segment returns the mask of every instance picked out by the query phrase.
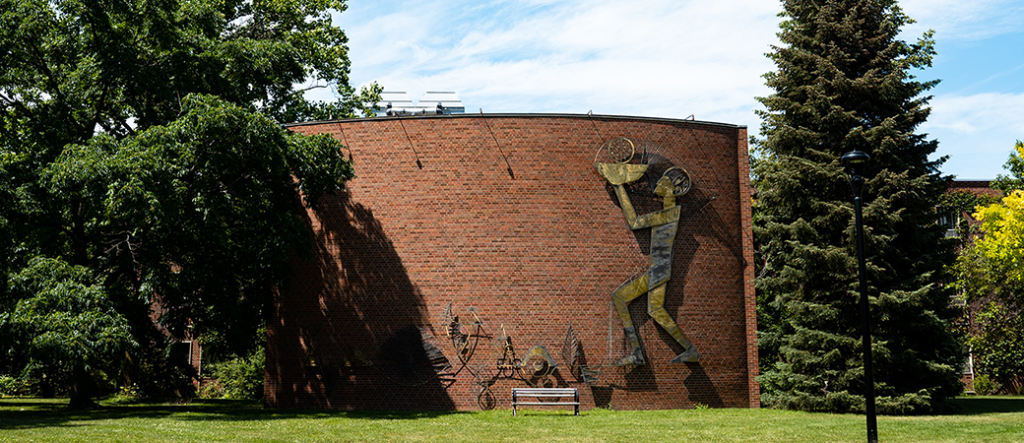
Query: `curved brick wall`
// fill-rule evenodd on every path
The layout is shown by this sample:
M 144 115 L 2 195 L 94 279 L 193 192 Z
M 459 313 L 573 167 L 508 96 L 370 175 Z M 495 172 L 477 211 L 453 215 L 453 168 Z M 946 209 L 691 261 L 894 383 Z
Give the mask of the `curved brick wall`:
M 535 346 L 544 346 L 559 366 L 542 383 L 579 388 L 584 410 L 596 406 L 624 409 L 686 408 L 698 403 L 721 407 L 758 407 L 756 343 L 746 130 L 738 126 L 678 120 L 564 115 L 457 115 L 410 118 L 377 118 L 290 126 L 296 133 L 328 133 L 348 145 L 357 175 L 344 194 L 326 197 L 320 211 L 307 214 L 318 241 L 311 258 L 294 260 L 296 270 L 290 286 L 281 290 L 268 331 L 266 401 L 270 407 L 353 409 L 478 410 L 481 399 L 503 409 L 510 406 L 510 388 L 527 386 L 502 360 L 506 336 L 520 360 Z M 646 296 L 629 305 L 649 364 L 637 367 L 610 366 L 630 349 L 609 298 L 613 290 L 630 277 L 647 271 L 650 230 L 630 232 L 610 187 L 591 165 L 600 146 L 616 136 L 630 137 L 651 156 L 689 169 L 695 190 L 679 199 L 683 212 L 674 246 L 674 263 L 664 306 L 703 355 L 700 363 L 674 364 L 668 362 L 683 349 L 646 314 Z M 587 384 L 576 377 L 561 353 L 569 325 L 576 333 L 586 367 L 597 372 L 595 382 Z M 661 207 L 641 185 L 631 197 L 641 214 Z M 448 312 L 459 317 L 462 329 L 453 332 L 445 321 Z

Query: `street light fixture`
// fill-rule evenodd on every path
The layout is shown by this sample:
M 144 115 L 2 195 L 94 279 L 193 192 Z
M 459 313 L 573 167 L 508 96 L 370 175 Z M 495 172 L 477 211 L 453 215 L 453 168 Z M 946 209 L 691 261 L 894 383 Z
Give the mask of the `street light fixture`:
M 861 296 L 860 304 L 863 335 L 864 368 L 865 372 L 865 393 L 868 443 L 877 443 L 877 426 L 875 408 L 875 399 L 873 386 L 872 355 L 869 319 L 869 307 L 867 293 L 862 216 L 862 202 L 861 195 L 864 179 L 861 175 L 863 171 L 863 166 L 870 160 L 870 156 L 863 151 L 855 150 L 843 155 L 840 160 L 849 175 L 849 182 L 854 191 L 855 214 L 855 221 L 857 232 L 857 242 L 859 273 L 859 281 Z

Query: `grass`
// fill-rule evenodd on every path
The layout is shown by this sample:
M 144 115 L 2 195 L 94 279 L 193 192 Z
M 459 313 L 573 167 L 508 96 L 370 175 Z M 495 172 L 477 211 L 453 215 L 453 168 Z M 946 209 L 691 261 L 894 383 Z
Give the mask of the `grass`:
M 391 441 L 402 442 L 631 442 L 645 441 L 760 442 L 862 442 L 866 440 L 864 416 L 769 410 L 724 409 L 649 411 L 614 411 L 597 409 L 583 412 L 581 417 L 573 417 L 571 412 L 554 410 L 528 410 L 513 418 L 509 409 L 479 412 L 359 412 L 264 410 L 258 403 L 233 401 L 196 401 L 186 405 L 106 403 L 101 409 L 80 411 L 66 409 L 66 400 L 30 399 L 1 399 L 0 404 L 0 442 L 361 442 Z M 1024 397 L 969 397 L 955 400 L 961 412 L 943 416 L 878 417 L 879 439 L 885 442 L 1024 442 Z

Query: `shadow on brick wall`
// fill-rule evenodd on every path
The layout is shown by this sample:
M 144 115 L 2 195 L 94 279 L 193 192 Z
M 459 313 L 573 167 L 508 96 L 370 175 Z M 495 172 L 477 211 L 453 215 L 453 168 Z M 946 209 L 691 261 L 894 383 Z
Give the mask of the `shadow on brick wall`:
M 427 318 L 422 294 L 410 280 L 401 259 L 371 210 L 350 198 L 347 191 L 323 198 L 315 217 L 307 217 L 314 234 L 314 249 L 311 259 L 295 261 L 296 271 L 287 292 L 281 295 L 289 301 L 279 304 L 278 321 L 269 332 L 281 335 L 270 341 L 278 344 L 266 361 L 278 365 L 268 371 L 268 383 L 273 385 L 270 406 L 345 409 L 454 410 L 454 404 L 445 388 L 451 383 L 446 378 L 447 361 L 440 352 Z
M 684 385 L 686 386 L 690 401 L 694 404 L 701 404 L 712 407 L 719 408 L 726 406 L 701 364 L 697 363 L 686 363 L 690 370 L 690 375 L 684 379 Z

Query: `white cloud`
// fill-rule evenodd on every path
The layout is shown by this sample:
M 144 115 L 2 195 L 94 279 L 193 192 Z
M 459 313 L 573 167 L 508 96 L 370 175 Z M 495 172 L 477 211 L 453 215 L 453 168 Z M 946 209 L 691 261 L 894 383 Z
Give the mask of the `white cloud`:
M 963 96 L 938 96 L 931 101 L 933 111 L 928 121 L 922 126 L 921 131 L 940 141 L 939 154 L 948 154 L 952 157 L 943 170 L 965 179 L 993 179 L 997 173 L 1006 173 L 1000 169 L 1008 156 L 1016 140 L 1024 139 L 1024 93 L 983 93 Z
M 935 29 L 939 39 L 972 40 L 979 40 L 1006 33 L 1020 32 L 1021 24 L 1024 19 L 1024 5 L 1018 0 L 903 0 L 899 3 L 906 14 L 918 22 L 905 28 L 904 36 L 917 36 L 927 29 Z
M 603 0 L 580 3 L 558 2 L 496 2 L 489 11 L 463 11 L 464 4 L 418 2 L 374 20 L 346 28 L 352 43 L 353 77 L 356 82 L 375 80 L 389 89 L 406 90 L 414 97 L 429 89 L 457 90 L 469 109 L 481 107 L 490 112 L 551 112 L 627 114 L 678 117 L 696 114 L 698 119 L 719 120 L 742 124 L 755 124 L 753 96 L 768 94 L 760 76 L 774 67 L 764 55 L 775 40 L 778 4 L 757 0 L 710 2 L 651 1 L 639 3 Z M 472 20 L 475 26 L 462 26 L 452 20 Z M 496 12 L 498 16 L 476 15 Z
M 979 135 L 983 133 L 1001 130 L 1012 132 L 1017 132 L 1024 136 L 1024 93 L 983 93 L 967 96 L 943 96 L 937 97 L 931 101 L 933 111 L 926 125 L 928 127 L 945 129 L 965 135 Z
M 619 114 L 684 118 L 693 113 L 697 119 L 747 125 L 753 135 L 761 124 L 752 111 L 760 106 L 754 98 L 770 94 L 761 75 L 776 68 L 764 55 L 777 40 L 780 2 L 760 0 L 647 0 L 639 3 L 616 0 L 435 0 L 372 2 L 353 0 L 336 21 L 351 37 L 352 83 L 358 86 L 375 80 L 389 90 L 405 90 L 415 99 L 428 90 L 456 90 L 471 113 L 482 107 L 487 112 L 537 112 Z M 997 173 L 1015 139 L 1024 137 L 1021 89 L 973 95 L 937 95 L 932 102 L 934 113 L 922 130 L 940 141 L 940 152 L 954 156 L 944 169 L 965 178 L 990 178 Z M 994 36 L 1017 31 L 1024 20 L 1024 4 L 1018 0 L 901 0 L 904 11 L 919 23 L 906 27 L 902 38 L 914 40 L 926 29 L 936 29 L 939 42 L 959 41 L 982 45 Z

